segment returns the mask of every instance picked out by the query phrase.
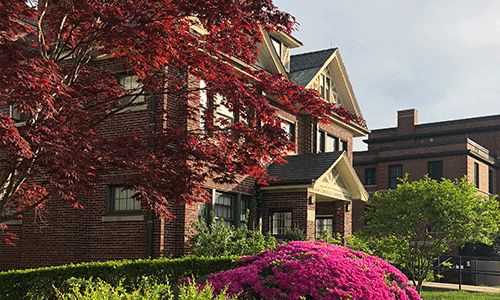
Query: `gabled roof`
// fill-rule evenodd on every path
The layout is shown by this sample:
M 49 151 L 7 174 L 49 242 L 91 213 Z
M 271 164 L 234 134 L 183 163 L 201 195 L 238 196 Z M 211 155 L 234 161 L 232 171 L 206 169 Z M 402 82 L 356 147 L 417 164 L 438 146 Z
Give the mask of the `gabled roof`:
M 333 54 L 338 48 L 332 48 L 324 50 L 301 54 L 296 55 L 292 55 L 290 59 L 290 70 L 289 77 L 291 81 L 299 85 L 306 86 L 315 76 L 323 67 L 327 61 Z
M 342 154 L 342 152 L 328 152 L 326 153 L 318 153 L 298 155 L 288 156 L 282 158 L 289 163 L 282 164 L 276 163 L 271 164 L 268 168 L 268 174 L 279 181 L 268 180 L 269 185 L 312 184 L 325 173 L 338 159 Z
M 317 153 L 282 157 L 289 163 L 285 164 L 273 163 L 268 168 L 268 174 L 279 181 L 268 180 L 269 185 L 260 187 L 264 190 L 279 189 L 283 190 L 301 188 L 305 188 L 310 192 L 325 199 L 352 200 L 350 199 L 366 201 L 368 198 L 368 194 L 358 177 L 345 152 L 329 152 L 325 153 Z

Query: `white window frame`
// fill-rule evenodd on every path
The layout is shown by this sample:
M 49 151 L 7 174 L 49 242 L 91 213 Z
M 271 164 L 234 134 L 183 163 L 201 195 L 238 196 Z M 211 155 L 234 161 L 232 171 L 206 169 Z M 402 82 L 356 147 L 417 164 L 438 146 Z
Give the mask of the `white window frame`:
M 108 213 L 113 214 L 124 214 L 137 213 L 141 211 L 141 204 L 139 200 L 132 198 L 132 197 L 136 192 L 129 189 L 125 189 L 119 185 L 108 185 L 107 189 L 109 194 L 107 195 L 108 201 Z
M 145 105 L 145 95 L 134 95 L 135 93 L 142 92 L 142 87 L 138 81 L 139 77 L 134 75 L 118 75 L 117 81 L 127 93 L 129 93 L 132 95 L 122 97 L 120 100 L 120 106 L 140 106 Z M 130 105 L 131 100 L 134 102 Z

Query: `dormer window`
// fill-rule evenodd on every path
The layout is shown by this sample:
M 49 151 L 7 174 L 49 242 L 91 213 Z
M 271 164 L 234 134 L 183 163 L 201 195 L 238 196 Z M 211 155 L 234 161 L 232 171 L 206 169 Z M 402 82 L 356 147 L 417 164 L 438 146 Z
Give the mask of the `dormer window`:
M 270 37 L 273 45 L 275 49 L 278 56 L 279 57 L 281 58 L 282 55 L 281 42 L 277 39 L 273 37 Z

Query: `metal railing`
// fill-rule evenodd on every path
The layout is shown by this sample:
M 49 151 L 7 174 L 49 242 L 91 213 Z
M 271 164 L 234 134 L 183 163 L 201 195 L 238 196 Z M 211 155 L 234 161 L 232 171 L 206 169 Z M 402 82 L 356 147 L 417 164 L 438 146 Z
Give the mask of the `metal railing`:
M 458 283 L 460 291 L 462 288 L 462 284 L 496 286 L 500 285 L 500 259 L 485 257 L 457 256 L 449 256 L 445 257 L 441 257 L 437 266 L 433 268 L 435 275 L 442 275 L 442 277 L 437 281 L 447 283 Z M 451 267 L 446 265 L 451 262 Z

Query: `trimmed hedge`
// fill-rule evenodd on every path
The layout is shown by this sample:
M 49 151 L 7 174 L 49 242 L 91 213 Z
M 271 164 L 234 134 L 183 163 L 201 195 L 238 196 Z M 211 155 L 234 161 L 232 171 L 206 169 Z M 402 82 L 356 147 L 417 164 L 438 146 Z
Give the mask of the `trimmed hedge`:
M 9 299 L 56 299 L 54 286 L 61 290 L 67 289 L 66 280 L 73 277 L 85 279 L 98 278 L 114 286 L 118 286 L 121 280 L 124 288 L 131 289 L 137 288 L 143 276 L 158 282 L 165 282 L 167 277 L 170 284 L 176 284 L 178 280 L 187 277 L 197 278 L 210 274 L 237 267 L 237 257 L 186 257 L 177 259 L 158 259 L 150 260 L 93 262 L 35 269 L 0 272 L 0 300 Z

